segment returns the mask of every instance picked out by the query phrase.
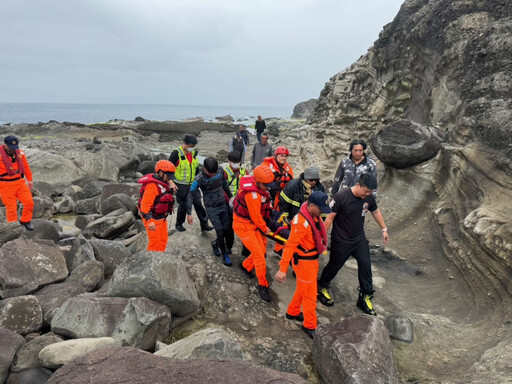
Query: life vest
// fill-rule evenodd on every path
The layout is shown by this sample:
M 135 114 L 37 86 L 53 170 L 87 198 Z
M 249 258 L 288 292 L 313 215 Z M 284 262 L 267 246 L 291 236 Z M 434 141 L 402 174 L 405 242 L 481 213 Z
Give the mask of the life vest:
M 12 158 L 6 151 L 4 146 L 0 144 L 0 156 L 4 165 L 6 169 L 7 173 L 1 174 L 0 177 L 0 181 L 10 181 L 17 180 L 21 178 L 24 178 L 25 174 L 24 166 L 22 158 L 24 154 L 21 150 L 15 150 L 15 161 L 13 164 Z M 17 169 L 14 168 L 14 164 L 18 165 Z M 3 180 L 1 179 L 7 176 L 11 176 Z M 13 176 L 19 176 L 17 177 L 11 177 Z
M 197 158 L 197 150 L 192 151 L 192 162 L 189 162 L 186 155 L 181 146 L 177 148 L 179 156 L 179 162 L 176 167 L 175 174 L 175 182 L 182 184 L 190 185 L 193 181 L 195 177 L 196 170 L 199 164 L 199 160 Z
M 274 157 L 268 157 L 263 159 L 264 162 L 268 164 L 275 176 L 274 182 L 279 190 L 274 192 L 279 193 L 283 189 L 289 181 L 293 179 L 293 170 L 291 166 L 290 166 L 288 162 L 283 166 L 279 165 Z
M 148 174 L 139 179 L 138 183 L 142 184 L 140 191 L 140 195 L 137 207 L 142 217 L 146 218 L 149 212 L 141 212 L 141 204 L 144 193 L 149 183 L 156 183 L 159 193 L 154 202 L 150 210 L 151 212 L 151 217 L 158 220 L 166 218 L 169 214 L 173 212 L 174 199 L 172 193 L 170 186 L 162 180 L 155 174 Z
M 233 210 L 236 215 L 247 220 L 251 220 L 250 214 L 244 197 L 249 193 L 258 194 L 262 196 L 262 201 L 260 211 L 260 213 L 265 222 L 268 222 L 272 214 L 271 200 L 270 195 L 267 191 L 264 191 L 258 187 L 253 175 L 245 175 L 240 180 L 240 187 L 233 201 Z
M 231 192 L 233 196 L 235 196 L 238 190 L 240 185 L 240 181 L 241 177 L 245 176 L 247 173 L 246 169 L 244 167 L 240 167 L 239 170 L 237 177 L 229 165 L 224 171 L 225 171 L 226 177 L 226 181 Z

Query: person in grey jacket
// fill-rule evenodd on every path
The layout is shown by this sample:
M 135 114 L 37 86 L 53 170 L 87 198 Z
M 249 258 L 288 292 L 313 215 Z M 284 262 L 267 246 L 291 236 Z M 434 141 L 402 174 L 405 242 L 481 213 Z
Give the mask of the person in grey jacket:
M 260 137 L 260 141 L 254 144 L 252 152 L 251 163 L 251 167 L 254 168 L 262 163 L 264 158 L 268 157 L 273 155 L 272 146 L 268 143 L 269 137 L 267 133 L 263 132 Z
M 356 185 L 361 175 L 367 173 L 372 175 L 377 180 L 377 171 L 376 162 L 367 156 L 364 152 L 368 145 L 363 140 L 357 139 L 351 142 L 349 147 L 350 153 L 349 157 L 342 160 L 335 175 L 334 182 L 331 191 L 331 195 L 333 196 L 340 190 L 352 187 Z M 373 193 L 374 197 L 376 196 L 376 189 Z

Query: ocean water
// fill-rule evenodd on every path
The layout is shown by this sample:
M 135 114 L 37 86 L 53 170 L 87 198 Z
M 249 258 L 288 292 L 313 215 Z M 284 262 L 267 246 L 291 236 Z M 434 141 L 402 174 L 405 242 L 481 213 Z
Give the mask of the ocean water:
M 76 104 L 54 103 L 0 103 L 0 125 L 8 123 L 13 124 L 47 122 L 51 120 L 75 122 L 86 124 L 104 122 L 115 119 L 133 120 L 138 116 L 151 120 L 161 121 L 166 120 L 180 121 L 190 118 L 201 117 L 208 121 L 215 121 L 215 117 L 230 115 L 234 117 L 235 121 L 240 120 L 246 124 L 253 124 L 257 116 L 261 115 L 264 119 L 273 117 L 280 118 L 289 118 L 293 111 L 293 107 L 282 107 L 268 106 L 264 107 L 216 106 L 173 105 L 123 104 Z

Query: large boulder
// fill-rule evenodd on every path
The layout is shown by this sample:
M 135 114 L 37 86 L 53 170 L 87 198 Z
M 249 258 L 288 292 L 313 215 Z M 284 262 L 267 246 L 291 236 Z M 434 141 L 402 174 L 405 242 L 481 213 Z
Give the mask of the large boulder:
M 240 359 L 244 357 L 240 346 L 236 340 L 224 330 L 213 328 L 208 328 L 197 332 L 187 337 L 162 348 L 154 353 L 156 355 L 181 359 L 194 359 L 198 358 L 207 359 L 227 359 L 225 358 Z
M 6 384 L 46 384 L 53 374 L 53 371 L 42 367 L 35 367 L 37 368 L 32 368 L 19 372 L 11 372 L 7 380 Z
M 34 229 L 33 231 L 25 231 L 22 237 L 26 239 L 36 240 L 43 239 L 50 240 L 57 244 L 60 239 L 60 232 L 62 232 L 62 229 L 59 224 L 55 222 L 50 220 L 40 219 L 33 219 L 32 222 Z
M 11 372 L 20 372 L 29 369 L 39 367 L 41 366 L 38 359 L 39 352 L 44 348 L 49 345 L 63 341 L 63 339 L 52 333 L 48 333 L 34 339 L 25 344 L 19 349 L 14 358 L 11 368 Z
M 183 317 L 194 312 L 199 309 L 200 304 L 195 287 L 188 274 L 183 261 L 166 252 L 159 252 L 141 251 L 125 259 L 119 266 L 113 274 L 108 293 L 111 296 L 134 297 L 146 297 L 169 306 L 173 314 Z
M 130 196 L 134 200 L 138 200 L 139 196 L 140 188 L 140 184 L 118 183 L 110 183 L 112 184 L 107 184 L 103 187 L 100 202 L 101 203 L 106 199 L 113 195 L 120 194 L 124 194 Z M 155 162 L 153 162 L 153 169 Z
M 168 307 L 145 298 L 97 297 L 92 294 L 82 294 L 66 301 L 55 313 L 51 323 L 52 331 L 61 335 L 74 338 L 99 337 L 113 337 L 117 344 L 121 345 L 132 346 L 143 349 L 154 349 L 155 341 L 165 339 L 169 331 L 171 315 Z
M 83 356 L 92 351 L 98 349 L 113 346 L 115 343 L 114 339 L 110 337 L 100 337 L 98 338 L 84 338 L 73 340 L 60 341 L 44 347 L 39 353 L 38 358 L 41 365 L 47 368 L 56 369 L 69 362 L 75 358 Z
M 43 313 L 43 317 L 44 325 L 50 325 L 56 310 L 68 299 L 83 293 L 87 292 L 87 289 L 81 284 L 74 282 L 68 282 L 66 281 L 61 283 L 53 284 L 46 286 L 34 293 L 40 302 Z
M 43 196 L 33 196 L 34 205 L 33 218 L 38 219 L 36 218 L 48 219 L 52 218 L 53 214 L 57 212 L 57 210 L 53 202 L 49 197 Z
M 80 215 L 76 216 L 74 224 L 76 227 L 83 231 L 85 229 L 87 225 L 95 220 L 99 219 L 102 216 L 99 214 L 92 214 L 88 215 Z
M 391 167 L 398 168 L 404 168 L 412 166 L 428 160 L 435 156 L 440 148 L 441 138 L 441 133 L 433 127 L 425 126 L 415 122 L 407 120 L 401 120 L 385 127 L 379 130 L 372 138 L 372 149 L 376 156 L 385 164 Z
M 85 215 L 98 214 L 99 212 L 99 203 L 101 196 L 96 196 L 94 197 L 88 198 L 77 201 L 74 207 L 74 214 Z
M 0 327 L 2 327 L 16 332 L 23 335 L 30 333 L 39 331 L 42 327 L 43 323 L 43 317 L 42 310 L 37 297 L 30 295 L 28 296 L 21 296 L 8 298 L 0 301 Z
M 68 195 L 63 195 L 61 196 L 56 198 L 54 203 L 56 211 L 59 213 L 69 213 L 74 211 L 75 201 L 73 197 Z
M 85 239 L 83 235 L 79 235 L 74 241 L 70 251 L 66 255 L 67 266 L 70 272 L 72 271 L 85 261 L 95 260 L 94 251 L 92 247 L 87 239 Z
M 102 215 L 106 215 L 110 213 L 119 209 L 123 209 L 125 211 L 130 211 L 134 214 L 138 213 L 137 212 L 137 206 L 133 198 L 123 193 L 119 193 L 108 197 L 102 201 L 101 200 L 100 207 L 100 212 Z
M 121 243 L 117 241 L 103 240 L 90 240 L 90 244 L 91 244 L 94 250 L 94 255 L 97 260 L 103 263 L 105 276 L 111 276 L 124 259 L 131 255 L 131 252 Z
M 134 222 L 135 218 L 133 213 L 124 209 L 119 209 L 113 212 L 92 222 L 87 225 L 84 232 L 88 232 L 97 237 L 103 239 L 107 239 L 114 238 L 118 235 L 123 232 Z
M 37 196 L 43 195 L 48 197 L 52 199 L 58 196 L 58 192 L 56 187 L 52 184 L 47 182 L 41 181 L 34 181 L 33 183 L 34 191 Z
M 309 117 L 313 112 L 316 105 L 318 101 L 318 99 L 311 98 L 310 100 L 298 103 L 294 108 L 293 113 L 291 117 L 293 119 L 304 119 Z
M 4 382 L 8 375 L 9 369 L 16 353 L 25 343 L 24 338 L 20 335 L 13 331 L 0 327 L 0 346 L 1 344 L 0 353 L 0 383 L 4 383 Z
M 0 222 L 0 246 L 12 240 L 16 239 L 20 236 L 23 231 L 23 227 L 17 222 Z
M 87 260 L 80 264 L 77 268 L 72 271 L 70 275 L 65 282 L 70 283 L 75 283 L 83 286 L 85 290 L 89 292 L 93 290 L 102 286 L 104 282 L 104 268 L 103 264 L 99 261 L 95 260 Z
M 9 297 L 23 295 L 34 291 L 40 287 L 63 280 L 68 276 L 68 271 L 65 258 L 59 248 L 26 240 L 18 239 L 9 242 L 0 248 L 0 297 Z
M 335 383 L 359 384 L 374 383 L 387 383 L 394 384 L 398 382 L 396 365 L 393 354 L 393 347 L 387 329 L 381 320 L 372 316 L 363 315 L 352 318 L 347 318 L 333 324 L 322 325 L 318 327 L 313 342 L 313 357 L 316 369 L 326 384 Z
M 179 360 L 158 356 L 133 348 L 111 347 L 90 352 L 85 356 L 75 359 L 55 372 L 47 384 L 83 384 L 92 382 L 101 383 L 123 382 L 138 383 L 181 384 L 195 384 L 199 382 L 235 384 L 268 384 L 272 383 L 289 384 L 301 384 L 307 382 L 298 375 L 276 371 L 271 369 L 258 366 L 252 362 L 240 360 Z

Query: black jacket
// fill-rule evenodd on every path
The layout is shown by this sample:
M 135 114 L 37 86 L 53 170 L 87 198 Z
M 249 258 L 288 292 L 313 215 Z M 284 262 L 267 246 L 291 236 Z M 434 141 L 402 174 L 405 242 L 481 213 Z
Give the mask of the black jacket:
M 285 187 L 281 192 L 279 198 L 279 211 L 285 215 L 291 220 L 299 211 L 301 205 L 307 200 L 304 196 L 304 192 L 305 188 L 303 183 L 304 177 L 304 173 L 301 173 L 298 179 L 294 179 L 287 183 Z M 325 191 L 323 185 L 319 182 L 314 186 L 312 187 L 312 191 Z

